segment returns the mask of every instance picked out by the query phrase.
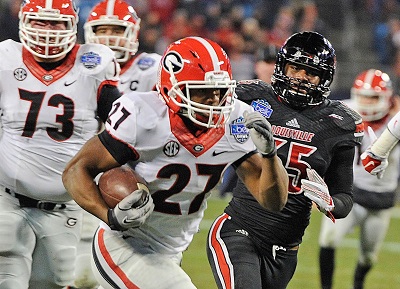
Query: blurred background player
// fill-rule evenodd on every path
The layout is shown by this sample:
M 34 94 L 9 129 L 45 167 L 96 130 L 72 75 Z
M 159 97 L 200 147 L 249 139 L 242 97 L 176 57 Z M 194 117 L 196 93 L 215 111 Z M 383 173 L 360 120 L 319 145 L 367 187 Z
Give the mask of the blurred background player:
M 104 131 L 87 142 L 66 168 L 63 175 L 64 184 L 77 203 L 104 222 L 96 233 L 93 244 L 93 259 L 95 271 L 102 288 L 128 288 L 187 289 L 195 287 L 187 274 L 180 267 L 183 254 L 198 231 L 211 191 L 219 181 L 225 168 L 234 162 L 237 172 L 263 207 L 276 211 L 282 208 L 287 198 L 287 174 L 280 160 L 276 155 L 275 144 L 268 122 L 257 112 L 252 111 L 250 106 L 234 98 L 236 83 L 232 78 L 232 70 L 226 52 L 215 42 L 199 37 L 188 37 L 172 43 L 166 50 L 159 67 L 157 91 L 128 93 L 114 103 L 116 109 L 110 114 Z M 132 207 L 132 194 L 124 199 L 113 209 L 108 208 L 92 180 L 100 172 L 125 164 L 128 160 L 137 161 L 135 171 L 146 179 L 151 195 L 147 192 L 146 202 L 141 207 Z
M 141 20 L 132 6 L 121 0 L 106 0 L 99 3 L 93 7 L 85 24 L 84 23 L 85 39 L 85 43 L 97 43 L 105 45 L 114 51 L 117 61 L 121 67 L 120 80 L 118 87 L 122 93 L 127 93 L 133 91 L 149 91 L 155 88 L 157 80 L 157 72 L 161 55 L 154 53 L 138 52 L 139 45 L 138 38 Z M 99 223 L 98 219 L 85 211 L 84 214 L 82 236 L 78 249 L 78 256 L 76 270 L 76 279 L 73 285 L 77 288 L 95 288 L 97 282 L 92 274 L 90 265 L 91 253 L 92 239 Z
M 132 6 L 121 0 L 107 0 L 99 3 L 93 8 L 84 26 L 86 43 L 98 43 L 103 44 L 111 48 L 115 53 L 116 58 L 121 67 L 119 88 L 121 92 L 126 93 L 133 91 L 148 91 L 154 89 L 157 81 L 157 74 L 158 66 L 162 55 L 154 53 L 147 53 L 143 51 L 138 51 L 139 47 L 138 36 L 140 28 L 140 19 Z
M 271 83 L 271 79 L 274 71 L 276 60 L 277 55 L 279 51 L 279 47 L 272 45 L 268 45 L 268 46 L 261 48 L 256 51 L 256 60 L 254 66 L 255 78 L 259 79 L 267 83 Z
M 379 251 L 389 226 L 391 209 L 395 204 L 396 189 L 398 185 L 400 148 L 393 149 L 388 158 L 389 164 L 384 175 L 380 179 L 371 177 L 364 169 L 359 157 L 361 153 L 369 147 L 375 136 L 370 135 L 362 140 L 361 147 L 357 147 L 356 156 L 354 162 L 354 181 L 353 185 L 354 203 L 352 210 L 346 218 L 338 220 L 335 224 L 324 219 L 322 221 L 319 241 L 320 249 L 319 257 L 321 289 L 333 289 L 333 278 L 335 266 L 335 249 L 339 246 L 346 234 L 351 233 L 356 226 L 360 227 L 359 251 L 360 253 L 354 274 L 353 289 L 364 289 L 364 280 L 371 267 L 376 263 Z M 371 127 L 376 134 L 380 135 L 385 129 L 389 120 L 399 109 L 398 98 L 394 97 L 391 80 L 387 74 L 379 70 L 369 69 L 359 74 L 355 80 L 351 92 L 351 101 L 347 104 L 361 114 L 365 127 Z
M 320 211 L 333 220 L 337 218 L 344 218 L 350 211 L 352 207 L 353 160 L 356 146 L 360 144 L 363 134 L 361 116 L 339 101 L 328 99 L 336 65 L 335 50 L 326 38 L 315 32 L 300 32 L 289 37 L 278 53 L 272 81 L 272 86 L 258 80 L 240 81 L 236 90 L 238 98 L 250 104 L 270 122 L 277 147 L 277 152 L 289 174 L 288 201 L 281 212 L 271 212 L 260 206 L 251 195 L 240 180 L 233 191 L 233 197 L 222 215 L 218 217 L 210 228 L 207 245 L 208 257 L 218 288 L 249 288 L 249 283 L 254 288 L 285 289 L 296 269 L 298 249 L 310 220 L 312 201 L 316 203 Z
M 76 250 L 82 224 L 82 209 L 77 206 L 62 184 L 61 176 L 66 164 L 89 138 L 96 134 L 99 128 L 97 117 L 105 122 L 112 103 L 121 95 L 117 88 L 119 69 L 112 51 L 107 47 L 95 44 L 77 45 L 76 38 L 78 17 L 74 4 L 71 0 L 32 0 L 23 2 L 20 12 L 19 35 L 21 44 L 8 39 L 0 43 L 0 85 L 2 136 L 0 140 L 0 233 L 0 289 L 58 289 L 70 284 L 74 278 Z

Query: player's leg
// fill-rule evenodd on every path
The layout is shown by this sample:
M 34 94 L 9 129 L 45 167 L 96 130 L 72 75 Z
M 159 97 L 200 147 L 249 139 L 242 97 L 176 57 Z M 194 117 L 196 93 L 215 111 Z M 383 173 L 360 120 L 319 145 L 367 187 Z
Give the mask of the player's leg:
M 181 259 L 181 255 L 175 256 L 162 255 L 154 251 L 149 243 L 138 238 L 121 236 L 121 233 L 100 228 L 95 234 L 93 242 L 93 255 L 92 266 L 94 275 L 102 288 L 107 289 L 119 288 L 124 289 L 144 288 L 149 289 L 196 289 L 189 277 L 180 266 Z
M 83 218 L 82 227 L 81 238 L 78 245 L 77 252 L 77 256 L 75 270 L 75 280 L 73 284 L 73 288 L 86 289 L 93 289 L 98 287 L 98 283 L 92 271 L 91 265 L 92 253 L 91 254 L 93 237 L 99 225 L 100 221 L 98 218 L 87 212 L 83 210 Z
M 319 258 L 320 280 L 322 289 L 332 289 L 334 271 L 335 265 L 335 249 L 340 243 L 344 237 L 357 223 L 357 218 L 354 210 L 352 210 L 346 218 L 336 220 L 336 223 L 333 223 L 329 218 L 323 217 L 322 219 L 319 240 L 320 251 L 319 252 Z
M 207 252 L 208 260 L 210 265 L 217 285 L 220 289 L 224 288 L 229 289 L 234 288 L 238 289 L 245 288 L 249 288 L 250 283 L 252 288 L 262 288 L 261 271 L 261 266 L 260 257 L 246 231 L 242 229 L 232 222 L 227 214 L 223 214 L 216 219 L 210 229 L 207 240 Z
M 80 235 L 82 220 L 82 211 L 74 202 L 70 202 L 65 209 L 56 209 L 51 211 L 41 210 L 34 208 L 25 208 L 29 213 L 29 221 L 36 232 L 37 242 L 33 256 L 32 272 L 29 289 L 58 289 L 71 284 L 74 279 L 74 271 L 77 245 Z
M 360 254 L 354 276 L 354 289 L 362 289 L 366 275 L 377 260 L 379 251 L 386 235 L 390 221 L 390 209 L 380 210 L 368 210 L 363 208 L 367 217 L 361 226 L 360 247 Z
M 0 193 L 0 288 L 5 289 L 24 289 L 28 288 L 29 279 L 31 274 L 32 255 L 35 245 L 35 235 L 32 229 L 29 225 L 25 217 L 25 212 L 20 209 L 19 201 L 15 198 L 1 190 Z

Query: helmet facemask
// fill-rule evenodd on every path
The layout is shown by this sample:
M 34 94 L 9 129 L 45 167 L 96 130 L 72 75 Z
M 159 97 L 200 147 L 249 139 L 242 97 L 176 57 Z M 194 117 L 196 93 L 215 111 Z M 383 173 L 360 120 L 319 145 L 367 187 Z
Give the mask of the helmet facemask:
M 39 8 L 37 12 L 20 12 L 20 21 L 19 25 L 20 31 L 19 33 L 21 41 L 25 48 L 34 55 L 41 58 L 51 59 L 58 58 L 68 53 L 74 46 L 76 42 L 77 22 L 77 15 L 62 15 L 58 9 L 45 9 Z M 64 30 L 43 29 L 33 28 L 31 24 L 32 21 L 44 22 L 48 21 L 55 22 L 61 22 L 65 24 L 66 29 Z
M 85 43 L 97 43 L 102 44 L 107 46 L 114 51 L 117 62 L 124 63 L 128 61 L 130 57 L 136 53 L 139 45 L 138 40 L 138 34 L 140 27 L 140 19 L 136 19 L 136 24 L 128 21 L 119 20 L 118 17 L 113 15 L 111 16 L 102 15 L 99 20 L 94 20 L 85 24 Z M 124 28 L 124 32 L 122 36 L 114 35 L 96 35 L 96 29 L 100 26 L 118 26 Z
M 85 38 L 85 43 L 97 43 L 105 45 L 114 51 L 115 55 L 117 61 L 122 64 L 128 61 L 132 55 L 136 54 L 139 45 L 138 38 L 141 20 L 138 16 L 134 8 L 124 1 L 120 0 L 104 0 L 95 5 L 90 13 L 88 18 L 84 26 Z M 106 31 L 102 33 L 96 29 L 112 30 L 111 34 Z M 121 28 L 125 31 L 123 33 L 119 33 Z
M 172 88 L 168 91 L 168 95 L 175 104 L 180 107 L 178 114 L 183 115 L 199 126 L 210 128 L 215 128 L 223 126 L 229 119 L 230 114 L 234 107 L 234 90 L 236 86 L 236 81 L 230 79 L 228 72 L 224 71 L 210 71 L 205 73 L 205 81 L 184 81 L 178 82 L 175 77 L 171 68 L 170 72 L 171 78 Z M 191 99 L 191 92 L 195 89 L 201 89 L 220 90 L 220 100 L 217 106 L 198 103 Z

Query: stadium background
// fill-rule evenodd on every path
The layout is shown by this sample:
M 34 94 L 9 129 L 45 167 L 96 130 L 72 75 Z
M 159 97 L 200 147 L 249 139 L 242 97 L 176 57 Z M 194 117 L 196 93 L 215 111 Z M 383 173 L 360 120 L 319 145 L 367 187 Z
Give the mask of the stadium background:
M 370 68 L 380 69 L 388 72 L 394 83 L 395 91 L 399 94 L 400 72 L 400 1 L 392 0 L 260 0 L 127 0 L 137 11 L 142 20 L 139 49 L 149 52 L 155 51 L 161 53 L 167 44 L 179 38 L 189 35 L 198 35 L 214 39 L 224 47 L 231 58 L 235 79 L 249 78 L 258 49 L 268 45 L 281 45 L 283 39 L 304 27 L 308 27 L 321 33 L 328 38 L 336 49 L 338 63 L 332 91 L 331 98 L 338 99 L 348 98 L 353 79 L 360 71 Z M 206 257 L 205 245 L 208 229 L 213 219 L 222 212 L 230 197 L 221 199 L 216 190 L 209 202 L 209 207 L 201 224 L 201 229 L 184 255 L 183 266 L 199 289 L 216 289 Z M 400 288 L 400 205 L 393 210 L 391 225 L 380 254 L 378 263 L 367 277 L 366 289 Z M 322 215 L 315 210 L 299 251 L 299 263 L 294 277 L 289 285 L 288 289 L 317 289 L 319 280 L 318 273 L 318 232 Z M 337 252 L 334 289 L 344 289 L 351 288 L 352 278 L 357 256 L 358 230 L 347 237 Z M 19 0 L 0 0 L 0 41 L 9 38 L 18 40 L 18 18 Z M 92 6 L 100 1 L 94 0 L 77 0 L 77 4 L 80 9 L 80 21 L 78 30 L 79 42 L 83 42 L 83 31 L 82 26 Z

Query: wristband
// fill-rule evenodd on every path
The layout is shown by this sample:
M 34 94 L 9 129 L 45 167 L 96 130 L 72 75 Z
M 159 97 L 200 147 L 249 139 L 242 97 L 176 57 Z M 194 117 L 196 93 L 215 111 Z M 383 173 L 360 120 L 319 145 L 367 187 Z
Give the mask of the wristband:
M 272 158 L 277 155 L 277 151 L 276 146 L 273 151 L 267 154 L 263 153 L 261 153 L 262 157 L 265 158 Z

